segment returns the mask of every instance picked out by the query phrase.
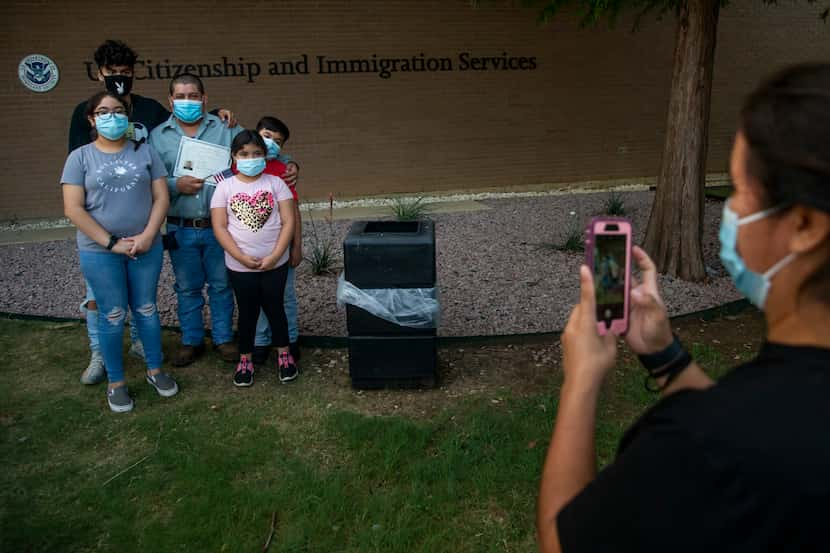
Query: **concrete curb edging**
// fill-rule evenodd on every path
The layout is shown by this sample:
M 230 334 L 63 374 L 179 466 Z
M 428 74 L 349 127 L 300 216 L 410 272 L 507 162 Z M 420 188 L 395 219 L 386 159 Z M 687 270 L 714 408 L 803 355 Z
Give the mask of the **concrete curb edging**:
M 495 345 L 518 344 L 536 344 L 558 339 L 562 331 L 557 331 L 500 335 L 448 336 L 438 336 L 438 347 L 449 347 L 463 345 Z M 671 322 L 677 322 L 690 319 L 697 318 L 707 321 L 718 317 L 732 315 L 742 312 L 751 307 L 747 299 L 740 299 L 713 307 L 670 317 Z M 320 348 L 346 348 L 348 344 L 348 336 L 316 336 L 300 335 L 299 342 L 302 346 Z M 0 312 L 0 319 L 61 323 L 83 323 L 83 319 Z M 179 326 L 163 325 L 161 329 L 180 333 Z

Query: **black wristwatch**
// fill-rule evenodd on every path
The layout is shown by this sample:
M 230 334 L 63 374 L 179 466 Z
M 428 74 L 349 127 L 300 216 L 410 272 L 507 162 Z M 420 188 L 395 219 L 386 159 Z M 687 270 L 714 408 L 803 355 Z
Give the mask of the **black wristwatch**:
M 106 247 L 107 250 L 111 250 L 115 246 L 119 239 L 117 236 L 111 234 L 109 242 Z

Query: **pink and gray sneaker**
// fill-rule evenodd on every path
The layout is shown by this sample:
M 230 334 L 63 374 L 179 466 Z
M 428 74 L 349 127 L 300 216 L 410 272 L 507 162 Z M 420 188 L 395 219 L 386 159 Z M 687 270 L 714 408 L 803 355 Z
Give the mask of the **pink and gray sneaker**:
M 234 385 L 240 387 L 248 387 L 253 385 L 253 379 L 254 367 L 251 361 L 248 357 L 242 357 L 237 365 L 233 379 Z
M 284 384 L 296 379 L 298 375 L 298 369 L 293 358 L 289 352 L 283 352 L 279 354 L 277 364 L 280 382 Z

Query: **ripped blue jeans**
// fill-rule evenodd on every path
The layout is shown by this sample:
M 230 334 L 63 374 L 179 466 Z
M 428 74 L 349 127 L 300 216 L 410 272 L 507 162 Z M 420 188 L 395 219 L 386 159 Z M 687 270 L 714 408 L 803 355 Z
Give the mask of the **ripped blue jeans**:
M 98 332 L 98 313 L 97 308 L 93 310 L 88 308 L 89 303 L 95 301 L 95 296 L 89 283 L 85 278 L 86 294 L 84 301 L 80 304 L 80 309 L 87 323 L 87 328 L 90 350 L 94 352 L 100 352 L 100 348 Z M 140 339 L 138 333 L 137 327 L 132 318 L 127 321 L 130 327 L 130 334 L 131 342 L 135 343 Z
M 147 370 L 161 368 L 161 335 L 160 320 L 156 303 L 157 289 L 162 263 L 162 244 L 158 239 L 150 250 L 133 260 L 126 256 L 106 251 L 80 251 L 80 262 L 82 273 L 90 284 L 98 305 L 98 326 L 100 347 L 110 384 L 124 381 L 122 351 L 123 331 L 128 308 L 132 311 L 134 322 L 144 346 Z

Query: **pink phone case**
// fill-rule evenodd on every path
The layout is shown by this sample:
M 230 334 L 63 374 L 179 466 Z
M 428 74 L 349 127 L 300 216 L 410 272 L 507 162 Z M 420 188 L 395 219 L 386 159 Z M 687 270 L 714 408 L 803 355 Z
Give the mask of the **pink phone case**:
M 594 272 L 594 261 L 595 239 L 596 235 L 622 235 L 626 236 L 625 255 L 624 291 L 623 314 L 622 318 L 613 318 L 609 327 L 598 317 L 597 327 L 600 335 L 605 335 L 609 331 L 616 335 L 624 335 L 628 330 L 631 273 L 631 252 L 632 230 L 631 222 L 627 218 L 619 217 L 601 216 L 592 218 L 586 231 L 585 252 L 586 265 Z M 607 230 L 606 225 L 617 225 L 617 230 Z

